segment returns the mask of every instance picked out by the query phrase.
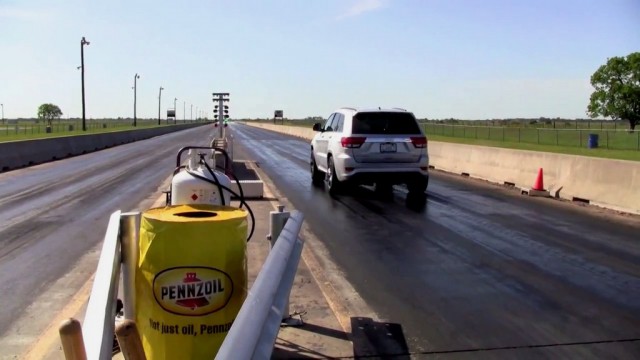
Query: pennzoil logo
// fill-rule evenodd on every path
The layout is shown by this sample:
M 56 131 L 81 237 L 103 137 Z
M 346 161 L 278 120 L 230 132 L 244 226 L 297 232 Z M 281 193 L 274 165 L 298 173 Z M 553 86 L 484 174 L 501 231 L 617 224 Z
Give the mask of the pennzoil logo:
M 166 311 L 174 314 L 190 316 L 203 316 L 217 311 L 225 307 L 230 300 L 233 292 L 233 283 L 229 275 L 218 269 L 207 267 L 176 267 L 164 270 L 156 275 L 153 282 L 153 289 L 156 302 Z

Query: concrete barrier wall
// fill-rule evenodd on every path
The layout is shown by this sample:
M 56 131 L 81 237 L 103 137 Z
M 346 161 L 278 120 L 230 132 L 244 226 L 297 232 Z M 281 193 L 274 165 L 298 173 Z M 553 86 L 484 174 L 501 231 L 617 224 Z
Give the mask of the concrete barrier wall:
M 632 213 L 640 214 L 640 162 L 603 159 L 599 158 L 520 150 L 430 141 L 428 147 L 431 165 L 440 170 L 459 174 L 463 174 L 501 184 L 509 183 L 522 188 L 530 188 L 535 181 L 539 168 L 543 168 L 545 187 L 555 196 L 570 200 L 588 200 L 591 204 Z M 315 132 L 309 128 L 268 124 L 248 123 L 250 125 L 295 136 L 309 140 L 314 136 Z
M 197 123 L 193 124 L 184 124 L 134 130 L 61 137 L 20 141 L 0 142 L 0 170 L 4 171 L 37 164 L 100 150 L 111 147 L 191 128 L 204 125 L 204 123 Z

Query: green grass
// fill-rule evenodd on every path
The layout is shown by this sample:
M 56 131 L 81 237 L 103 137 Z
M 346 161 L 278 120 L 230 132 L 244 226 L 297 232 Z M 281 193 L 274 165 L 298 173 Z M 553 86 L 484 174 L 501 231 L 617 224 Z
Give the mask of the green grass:
M 73 122 L 62 122 L 53 124 L 51 133 L 46 133 L 46 125 L 42 123 L 24 122 L 20 122 L 16 124 L 0 125 L 0 142 L 27 140 L 58 137 L 111 132 L 131 130 L 147 128 L 158 127 L 157 122 L 153 121 L 138 122 L 137 127 L 133 127 L 130 122 L 114 122 L 87 123 L 87 131 L 81 131 L 81 123 Z M 69 125 L 73 125 L 73 130 L 70 130 Z M 167 126 L 166 122 L 159 126 Z M 102 126 L 106 123 L 106 127 Z

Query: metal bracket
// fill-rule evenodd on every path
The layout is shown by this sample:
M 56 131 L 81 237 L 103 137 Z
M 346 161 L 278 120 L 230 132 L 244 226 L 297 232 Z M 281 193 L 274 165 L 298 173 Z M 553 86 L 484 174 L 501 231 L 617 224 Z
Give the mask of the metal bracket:
M 304 325 L 303 315 L 307 314 L 306 310 L 301 312 L 295 312 L 282 320 L 280 327 L 300 327 Z

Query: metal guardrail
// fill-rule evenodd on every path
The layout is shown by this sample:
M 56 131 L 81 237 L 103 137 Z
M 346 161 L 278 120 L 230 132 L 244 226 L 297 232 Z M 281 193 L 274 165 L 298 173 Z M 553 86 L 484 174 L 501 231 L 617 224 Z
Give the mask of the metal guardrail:
M 123 307 L 125 319 L 134 319 L 135 305 L 134 271 L 136 264 L 137 244 L 140 216 L 139 212 L 122 213 L 118 210 L 111 215 L 105 236 L 82 327 L 82 337 L 84 342 L 87 359 L 112 359 L 118 290 L 121 273 L 123 284 Z
M 298 237 L 303 221 L 303 214 L 295 210 L 291 214 L 270 253 L 239 312 L 215 359 L 270 359 L 282 319 L 286 317 L 284 313 L 287 309 L 289 295 L 301 255 L 303 240 Z
M 82 335 L 85 345 L 87 359 L 108 359 L 112 357 L 115 311 L 115 304 L 117 295 L 121 261 L 120 227 L 121 215 L 120 211 L 116 211 L 111 215 L 105 236 L 99 261 L 85 315 Z

